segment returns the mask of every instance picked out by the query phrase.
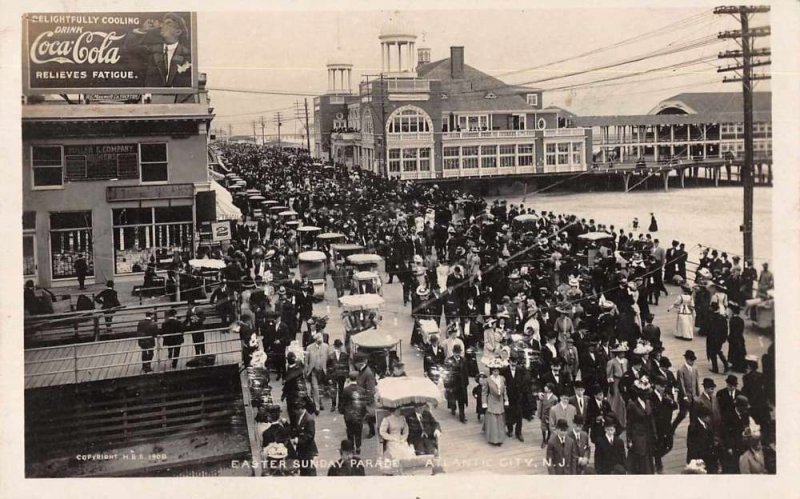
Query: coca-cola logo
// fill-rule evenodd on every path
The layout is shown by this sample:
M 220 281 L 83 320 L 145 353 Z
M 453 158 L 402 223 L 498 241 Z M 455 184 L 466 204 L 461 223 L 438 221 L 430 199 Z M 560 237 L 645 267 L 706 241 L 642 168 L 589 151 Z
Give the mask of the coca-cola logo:
M 116 32 L 88 31 L 81 34 L 75 40 L 53 40 L 55 33 L 51 31 L 47 31 L 40 34 L 34 41 L 30 49 L 30 58 L 33 63 L 42 64 L 54 62 L 62 64 L 115 64 L 120 60 L 119 47 L 111 46 L 116 42 L 124 38 L 125 34 L 118 35 Z

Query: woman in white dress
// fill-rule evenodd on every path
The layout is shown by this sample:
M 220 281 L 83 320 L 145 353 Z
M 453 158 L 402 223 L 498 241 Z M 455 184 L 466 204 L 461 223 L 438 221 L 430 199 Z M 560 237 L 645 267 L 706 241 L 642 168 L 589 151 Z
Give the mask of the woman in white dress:
M 414 448 L 407 441 L 409 429 L 405 417 L 398 413 L 396 408 L 390 408 L 389 413 L 381 422 L 379 433 L 384 443 L 384 458 L 392 460 L 403 459 L 413 457 L 416 455 Z
M 694 302 L 692 295 L 692 288 L 685 284 L 681 286 L 682 292 L 674 304 L 669 307 L 668 312 L 674 308 L 677 309 L 676 329 L 675 336 L 682 339 L 689 340 L 693 339 L 695 319 Z

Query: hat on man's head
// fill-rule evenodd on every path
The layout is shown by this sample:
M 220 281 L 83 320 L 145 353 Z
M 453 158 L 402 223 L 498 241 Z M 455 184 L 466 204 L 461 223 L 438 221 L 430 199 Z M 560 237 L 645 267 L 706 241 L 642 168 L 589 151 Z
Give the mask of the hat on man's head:
M 343 452 L 353 452 L 354 450 L 354 445 L 349 439 L 345 439 L 341 441 L 340 446 L 340 451 Z
M 567 420 L 562 418 L 558 420 L 556 424 L 556 428 L 559 430 L 565 431 L 569 429 L 569 424 Z
M 750 404 L 749 403 L 749 399 L 744 395 L 739 395 L 735 398 L 734 403 L 737 408 L 748 408 Z
M 334 344 L 333 342 L 334 347 L 339 347 L 343 345 L 343 344 L 342 340 L 337 338 L 338 339 L 334 340 Z
M 686 350 L 684 357 L 688 360 L 696 360 L 697 358 L 695 352 L 691 350 Z
M 738 386 L 738 380 L 737 376 L 731 374 L 726 377 L 726 384 L 736 386 Z
M 705 388 L 715 388 L 716 384 L 713 379 L 709 378 L 704 378 L 702 384 L 704 389 Z

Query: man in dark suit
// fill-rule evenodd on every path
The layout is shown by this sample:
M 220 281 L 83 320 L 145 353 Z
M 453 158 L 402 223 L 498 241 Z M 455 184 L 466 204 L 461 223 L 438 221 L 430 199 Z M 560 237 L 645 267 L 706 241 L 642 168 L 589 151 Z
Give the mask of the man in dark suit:
M 168 348 L 168 356 L 171 361 L 172 369 L 177 367 L 181 346 L 184 342 L 183 331 L 184 333 L 184 324 L 177 319 L 177 311 L 171 308 L 167 313 L 167 318 L 162 325 L 161 332 L 163 336 L 162 344 Z
M 269 311 L 266 317 L 266 324 L 264 330 L 264 345 L 269 354 L 269 361 L 274 366 L 277 373 L 276 381 L 286 377 L 286 349 L 294 338 L 295 336 L 286 323 L 277 313 Z
M 558 395 L 565 394 L 571 397 L 573 390 L 573 381 L 571 376 L 567 373 L 562 371 L 562 362 L 560 358 L 555 358 L 552 362 L 549 371 L 542 376 L 540 382 L 542 386 L 548 383 L 552 383 L 554 387 L 554 394 Z
M 328 372 L 333 382 L 333 389 L 331 407 L 331 413 L 336 410 L 337 404 L 341 404 L 341 397 L 345 382 L 348 378 L 349 372 L 349 356 L 345 350 L 342 341 L 338 338 L 334 341 L 333 350 L 329 355 L 328 366 Z
M 583 415 L 577 414 L 574 416 L 572 429 L 568 433 L 568 438 L 574 441 L 577 455 L 576 470 L 576 474 L 583 475 L 589 462 L 591 451 L 589 434 L 582 428 L 586 425 Z
M 406 420 L 408 427 L 408 441 L 414 448 L 417 455 L 438 455 L 438 438 L 441 433 L 441 426 L 427 407 L 428 406 L 417 405 L 413 414 L 406 416 Z
M 524 411 L 532 405 L 530 400 L 531 394 L 531 381 L 529 372 L 519 365 L 519 360 L 516 354 L 512 353 L 509 359 L 509 365 L 502 370 L 502 374 L 505 379 L 509 405 L 505 408 L 506 433 L 510 437 L 513 431 L 517 439 L 522 442 L 524 439 L 522 435 L 522 420 Z
M 448 384 L 449 386 L 448 407 L 451 411 L 451 414 L 455 414 L 456 407 L 458 409 L 459 419 L 462 423 L 466 423 L 465 408 L 468 402 L 468 396 L 467 389 L 469 381 L 468 367 L 460 344 L 456 344 L 453 348 L 453 356 L 446 360 L 446 369 L 450 378 Z
M 711 417 L 711 411 L 705 406 L 701 406 L 695 409 L 694 420 L 690 425 L 687 435 L 687 451 L 686 462 L 697 459 L 702 459 L 706 465 L 706 469 L 709 474 L 713 474 L 717 473 L 718 469 L 719 456 L 718 451 L 718 441 L 712 428 Z
M 572 475 L 576 474 L 577 463 L 578 459 L 578 451 L 574 440 L 567 438 L 569 424 L 565 419 L 559 419 L 556 424 L 555 432 L 548 442 L 546 452 L 546 463 L 549 475 Z
M 653 416 L 655 424 L 655 441 L 654 450 L 655 470 L 657 474 L 661 474 L 663 470 L 662 458 L 673 448 L 673 435 L 671 428 L 672 414 L 676 408 L 676 404 L 667 390 L 667 380 L 662 376 L 656 376 L 654 379 L 654 390 L 651 396 L 650 402 L 653 410 Z
M 430 371 L 433 366 L 443 366 L 445 361 L 445 353 L 444 348 L 439 345 L 438 336 L 432 334 L 429 338 L 429 344 L 425 346 L 423 355 L 424 373 L 429 376 Z
M 625 468 L 626 458 L 625 446 L 623 442 L 617 435 L 617 421 L 613 418 L 606 418 L 604 422 L 604 434 L 596 441 L 595 456 L 595 469 L 597 473 L 606 475 L 614 473 L 615 468 L 620 467 Z
M 604 424 L 607 419 L 611 419 L 616 420 L 609 402 L 605 396 L 602 389 L 599 385 L 594 385 L 591 390 L 592 394 L 588 404 L 587 414 L 587 418 L 589 425 L 591 441 L 596 445 L 599 440 L 604 434 Z
M 483 330 L 478 322 L 479 310 L 475 303 L 474 297 L 467 294 L 466 302 L 460 312 L 462 319 L 462 329 L 464 333 L 464 343 L 467 348 L 476 347 L 479 341 L 482 341 L 482 334 Z
M 189 44 L 189 31 L 185 19 L 176 13 L 166 13 L 160 21 L 148 19 L 143 23 L 142 28 L 135 29 L 126 35 L 123 51 L 134 63 L 139 69 L 139 77 L 142 87 L 190 87 L 192 83 L 192 71 L 191 48 Z
M 318 450 L 315 440 L 315 420 L 314 416 L 310 411 L 313 407 L 313 403 L 308 396 L 295 401 L 295 411 L 291 421 L 292 425 L 292 434 L 297 451 L 297 456 L 300 461 L 300 476 L 316 476 L 316 469 L 313 462 L 314 457 L 318 454 Z
M 138 344 L 142 350 L 142 370 L 146 373 L 152 372 L 151 364 L 154 354 L 153 350 L 156 344 L 156 340 L 159 331 L 158 327 L 153 319 L 153 312 L 147 311 L 145 314 L 145 318 L 137 323 L 137 332 Z
M 651 345 L 656 346 L 661 344 L 661 329 L 657 326 L 653 325 L 654 316 L 652 313 L 647 315 L 646 320 L 646 324 L 643 326 L 641 335 L 642 339 L 648 341 Z M 655 294 L 660 293 L 660 290 L 656 289 Z
M 347 438 L 354 442 L 356 454 L 360 454 L 362 439 L 363 424 L 366 417 L 367 409 L 367 403 L 365 391 L 357 384 L 358 374 L 355 370 L 348 374 L 348 385 L 344 387 L 339 404 L 339 412 L 344 416 Z
M 583 421 L 582 430 L 589 431 L 589 422 L 587 414 L 589 407 L 589 397 L 585 395 L 585 386 L 583 381 L 579 380 L 574 382 L 573 386 L 575 395 L 571 396 L 568 403 L 576 408 L 576 416 L 580 416 Z
M 720 421 L 723 422 L 735 417 L 735 401 L 737 396 L 742 395 L 742 393 L 738 388 L 738 378 L 734 375 L 728 375 L 726 379 L 726 388 L 719 390 L 716 394 L 720 416 Z
M 294 407 L 297 402 L 304 399 L 307 394 L 306 382 L 305 381 L 303 367 L 297 363 L 296 357 L 295 353 L 290 351 L 286 356 L 288 367 L 285 377 L 282 391 L 281 400 L 286 400 L 288 408 Z
M 720 417 L 719 404 L 714 392 L 716 387 L 714 380 L 710 378 L 704 378 L 702 385 L 703 386 L 703 390 L 699 397 L 695 398 L 693 409 L 695 411 L 701 406 L 706 408 L 711 416 L 711 420 L 712 430 L 717 433 L 720 429 L 721 420 Z

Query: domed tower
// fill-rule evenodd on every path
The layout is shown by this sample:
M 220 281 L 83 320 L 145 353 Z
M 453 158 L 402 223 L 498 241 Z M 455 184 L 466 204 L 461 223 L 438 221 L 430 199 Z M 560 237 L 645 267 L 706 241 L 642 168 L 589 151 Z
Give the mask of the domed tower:
M 339 95 L 352 94 L 352 72 L 353 64 L 349 62 L 344 51 L 341 50 L 341 47 L 337 47 L 336 51 L 328 61 L 326 65 L 328 73 L 328 89 L 327 93 L 333 95 Z
M 425 33 L 423 31 L 422 36 L 421 46 L 417 50 L 417 67 L 431 62 L 431 49 L 426 46 Z
M 412 26 L 401 17 L 396 11 L 381 28 L 379 37 L 382 49 L 382 72 L 384 76 L 396 78 L 411 78 L 416 77 L 416 51 L 415 47 L 417 37 Z

